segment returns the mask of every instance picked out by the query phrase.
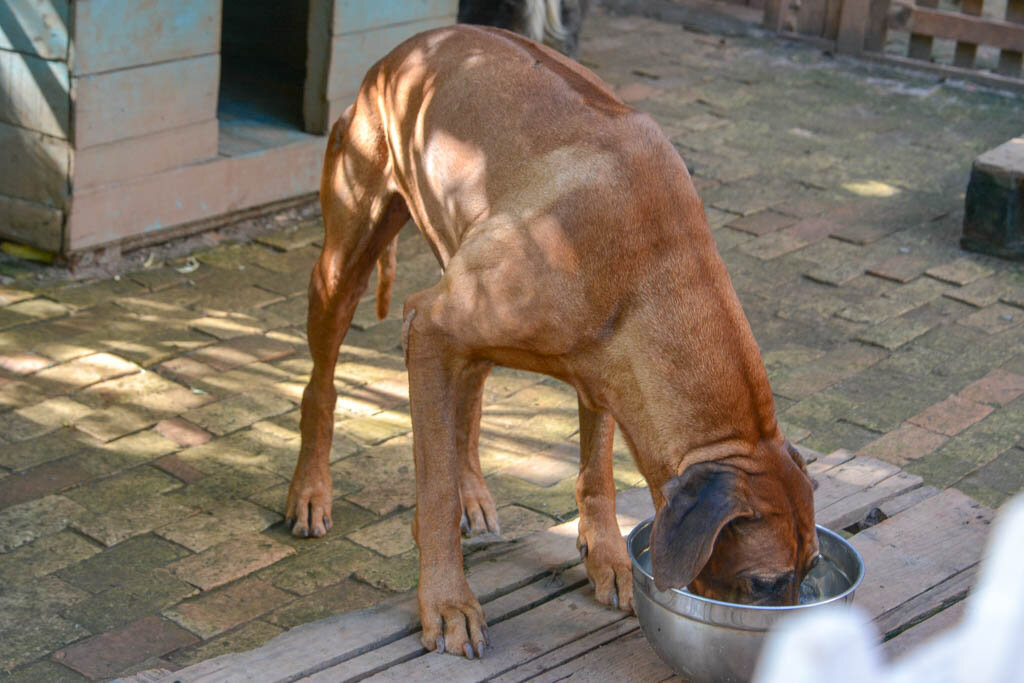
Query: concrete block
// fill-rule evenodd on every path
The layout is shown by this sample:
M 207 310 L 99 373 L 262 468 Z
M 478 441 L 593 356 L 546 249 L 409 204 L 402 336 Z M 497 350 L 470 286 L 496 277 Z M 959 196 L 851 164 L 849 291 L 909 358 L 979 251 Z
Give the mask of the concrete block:
M 969 250 L 1012 259 L 1024 259 L 1024 215 L 1021 210 L 1024 203 L 1024 137 L 1013 139 L 979 156 L 974 162 L 966 194 L 964 222 L 961 246 Z

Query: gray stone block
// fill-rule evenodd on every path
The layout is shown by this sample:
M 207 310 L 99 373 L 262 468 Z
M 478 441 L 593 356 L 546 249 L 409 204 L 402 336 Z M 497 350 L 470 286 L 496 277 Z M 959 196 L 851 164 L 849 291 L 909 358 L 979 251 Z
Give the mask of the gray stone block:
M 966 194 L 964 223 L 961 245 L 964 249 L 1012 259 L 1024 259 L 1024 136 L 1011 140 L 979 156 L 974 162 Z

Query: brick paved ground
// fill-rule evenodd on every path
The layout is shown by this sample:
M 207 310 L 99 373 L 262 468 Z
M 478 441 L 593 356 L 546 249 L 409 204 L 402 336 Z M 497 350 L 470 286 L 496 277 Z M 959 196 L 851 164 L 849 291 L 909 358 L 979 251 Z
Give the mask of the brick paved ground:
M 303 221 L 267 233 L 256 242 L 222 244 L 196 253 L 199 269 L 182 274 L 183 259 L 104 280 L 40 285 L 32 269 L 6 261 L 0 302 L 0 673 L 3 680 L 78 680 L 157 666 L 176 666 L 256 645 L 302 622 L 371 604 L 414 585 L 416 552 L 409 532 L 413 491 L 407 398 L 396 313 L 378 324 L 371 305 L 360 307 L 336 373 L 341 388 L 332 469 L 336 483 L 335 528 L 326 540 L 294 540 L 279 521 L 297 449 L 298 400 L 311 366 L 304 339 L 305 287 L 321 226 Z M 1020 101 L 827 58 L 809 47 L 683 30 L 677 24 L 594 13 L 585 28 L 580 58 L 660 122 L 692 167 L 717 240 L 763 352 L 789 438 L 816 450 L 851 449 L 904 466 L 937 487 L 954 487 L 996 507 L 1024 484 L 1020 426 L 1024 421 L 1024 276 L 1021 266 L 960 252 L 957 242 L 969 161 L 984 150 L 1020 133 Z M 538 376 L 504 371 L 488 382 L 481 457 L 508 536 L 518 536 L 574 515 L 575 396 L 567 387 Z M 436 280 L 438 268 L 421 240 L 409 232 L 400 243 L 397 299 Z M 625 488 L 640 481 L 624 450 L 616 463 L 618 483 Z

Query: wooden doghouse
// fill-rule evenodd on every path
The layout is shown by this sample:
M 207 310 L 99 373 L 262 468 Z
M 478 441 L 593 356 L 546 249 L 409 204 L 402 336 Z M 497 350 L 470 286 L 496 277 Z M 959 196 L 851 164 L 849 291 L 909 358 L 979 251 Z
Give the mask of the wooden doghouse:
M 417 32 L 455 22 L 456 0 L 4 0 L 0 2 L 0 238 L 65 255 L 110 245 L 132 246 L 200 228 L 218 217 L 317 192 L 326 131 L 354 97 L 366 69 L 398 43 Z

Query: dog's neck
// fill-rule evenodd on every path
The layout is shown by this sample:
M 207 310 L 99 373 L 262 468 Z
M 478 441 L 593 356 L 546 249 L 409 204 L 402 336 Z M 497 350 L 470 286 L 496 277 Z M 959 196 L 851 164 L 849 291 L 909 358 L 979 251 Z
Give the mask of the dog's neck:
M 624 322 L 615 344 L 609 347 L 604 369 L 602 401 L 612 413 L 643 465 L 652 491 L 692 464 L 735 456 L 754 457 L 760 442 L 782 442 L 768 379 L 757 344 L 726 273 L 715 254 L 715 277 L 671 284 Z M 671 293 L 686 291 L 688 296 L 673 297 Z M 697 338 L 703 341 L 701 346 L 692 345 Z

